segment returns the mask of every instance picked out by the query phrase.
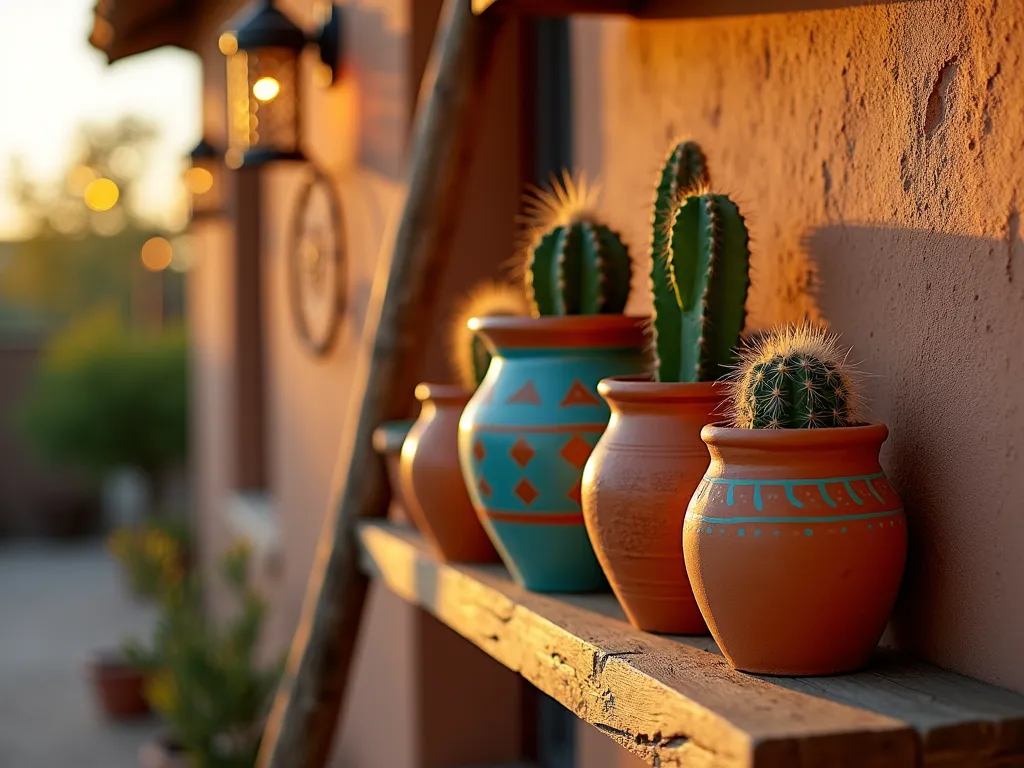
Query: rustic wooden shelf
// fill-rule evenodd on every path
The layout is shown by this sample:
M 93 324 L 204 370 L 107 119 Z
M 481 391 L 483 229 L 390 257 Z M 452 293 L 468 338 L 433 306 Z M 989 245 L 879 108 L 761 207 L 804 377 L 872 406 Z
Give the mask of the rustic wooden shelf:
M 1024 766 L 1024 697 L 925 664 L 885 657 L 865 672 L 841 677 L 785 679 L 750 676 L 730 669 L 710 639 L 656 636 L 632 629 L 611 595 L 549 596 L 529 592 L 514 584 L 503 567 L 456 565 L 439 562 L 412 528 L 371 521 L 360 526 L 361 569 L 404 599 L 429 611 L 439 620 L 653 766 L 776 768 L 1006 768 Z
M 664 19 L 746 15 L 843 8 L 883 2 L 887 0 L 513 0 L 472 0 L 472 7 L 475 14 L 489 13 L 503 15 L 544 16 L 560 17 L 574 15 L 624 15 L 646 19 Z

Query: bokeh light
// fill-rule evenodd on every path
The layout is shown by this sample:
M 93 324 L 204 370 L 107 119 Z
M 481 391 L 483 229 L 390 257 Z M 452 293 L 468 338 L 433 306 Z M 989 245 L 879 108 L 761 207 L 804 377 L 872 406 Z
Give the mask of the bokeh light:
M 191 167 L 185 173 L 185 184 L 190 193 L 194 195 L 201 195 L 207 193 L 212 189 L 214 181 L 212 173 L 207 169 L 199 167 Z
M 89 221 L 91 227 L 93 231 L 102 236 L 112 236 L 117 234 L 124 230 L 127 224 L 127 218 L 123 210 L 119 208 L 115 208 L 110 210 L 91 213 Z
M 113 172 L 115 176 L 126 178 L 131 177 L 139 173 L 142 168 L 142 157 L 139 151 L 135 147 L 129 146 L 120 146 L 113 150 L 109 159 L 110 168 Z
M 274 78 L 269 76 L 265 76 L 260 78 L 254 83 L 252 88 L 255 98 L 263 102 L 269 102 L 275 99 L 280 93 L 280 83 Z
M 173 258 L 173 248 L 170 242 L 165 238 L 157 236 L 146 241 L 141 250 L 141 262 L 146 269 L 156 272 L 164 270 L 170 265 Z
M 68 191 L 73 195 L 83 195 L 87 186 L 92 182 L 98 178 L 97 172 L 92 168 L 86 165 L 76 165 L 68 173 L 66 181 Z
M 235 54 L 238 50 L 237 40 L 234 34 L 230 32 L 226 32 L 221 34 L 218 40 L 218 48 L 223 55 L 228 56 Z
M 84 191 L 84 201 L 89 208 L 95 211 L 108 211 L 117 203 L 119 196 L 119 190 L 115 182 L 106 178 L 98 178 L 88 183 Z

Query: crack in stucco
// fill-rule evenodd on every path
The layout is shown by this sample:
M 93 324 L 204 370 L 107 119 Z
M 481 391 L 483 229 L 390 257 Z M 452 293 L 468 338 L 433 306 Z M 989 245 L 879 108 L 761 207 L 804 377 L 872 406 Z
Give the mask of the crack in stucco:
M 924 128 L 925 133 L 928 138 L 932 137 L 938 128 L 944 121 L 948 112 L 948 103 L 951 85 L 959 67 L 958 57 L 954 55 L 940 68 L 932 87 L 926 106 Z

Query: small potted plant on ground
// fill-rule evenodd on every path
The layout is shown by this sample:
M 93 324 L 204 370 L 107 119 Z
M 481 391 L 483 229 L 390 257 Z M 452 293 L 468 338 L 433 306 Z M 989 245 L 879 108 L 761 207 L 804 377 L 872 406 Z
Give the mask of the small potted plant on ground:
M 597 389 L 612 409 L 610 424 L 587 463 L 583 486 L 583 512 L 592 544 L 615 593 L 632 625 L 648 631 L 678 634 L 703 634 L 707 632 L 687 579 L 680 543 L 685 506 L 708 466 L 708 456 L 699 434 L 721 402 L 724 392 L 715 381 L 730 369 L 745 320 L 749 258 L 747 227 L 736 205 L 726 196 L 704 192 L 709 177 L 704 157 L 698 145 L 685 141 L 674 148 L 662 172 L 655 201 L 652 246 L 652 324 L 657 357 L 654 377 L 614 377 L 601 381 Z
M 227 552 L 220 563 L 220 574 L 239 605 L 236 614 L 223 627 L 212 622 L 204 612 L 199 582 L 193 575 L 169 568 L 161 590 L 162 615 L 150 650 L 131 643 L 126 648 L 129 657 L 151 674 L 146 693 L 153 709 L 165 719 L 170 730 L 163 738 L 145 745 L 139 753 L 143 768 L 177 768 L 184 756 L 187 765 L 250 768 L 254 764 L 270 700 L 280 674 L 280 664 L 261 666 L 256 658 L 266 604 L 248 584 L 249 547 L 239 544 Z
M 787 675 L 829 675 L 858 669 L 866 663 L 885 627 L 899 588 L 907 546 L 906 520 L 898 497 L 879 465 L 879 450 L 888 433 L 884 424 L 863 421 L 858 384 L 834 338 L 821 328 L 786 327 L 755 342 L 743 352 L 730 388 L 732 420 L 703 428 L 702 437 L 710 453 L 711 463 L 687 510 L 684 528 L 685 564 L 703 616 L 727 660 L 738 669 L 756 673 Z
M 100 651 L 86 662 L 86 675 L 95 692 L 95 697 L 103 714 L 107 719 L 116 721 L 137 718 L 150 713 L 150 708 L 145 695 L 146 673 L 142 667 L 119 651 Z
M 451 348 L 454 364 L 460 376 L 460 384 L 454 385 L 421 383 L 416 389 L 416 397 L 422 404 L 421 413 L 404 442 L 401 455 L 402 494 L 409 504 L 409 512 L 419 529 L 443 559 L 459 562 L 487 562 L 498 558 L 495 550 L 479 521 L 465 488 L 458 459 L 458 426 L 462 412 L 488 369 L 491 357 L 485 346 L 467 324 L 472 317 L 527 316 L 529 311 L 522 292 L 501 284 L 485 283 L 472 292 L 456 314 L 452 329 Z
M 627 248 L 616 233 L 598 220 L 590 210 L 593 198 L 585 183 L 575 184 L 567 177 L 549 193 L 541 193 L 533 207 L 535 236 L 526 254 L 526 290 L 533 318 L 489 317 L 470 320 L 469 327 L 481 336 L 496 359 L 462 415 L 459 433 L 459 454 L 466 485 L 477 512 L 512 575 L 529 589 L 550 592 L 590 591 L 607 586 L 584 529 L 580 503 L 582 471 L 589 454 L 607 425 L 608 408 L 595 392 L 598 380 L 608 376 L 644 371 L 644 319 L 622 315 L 630 288 L 631 262 Z

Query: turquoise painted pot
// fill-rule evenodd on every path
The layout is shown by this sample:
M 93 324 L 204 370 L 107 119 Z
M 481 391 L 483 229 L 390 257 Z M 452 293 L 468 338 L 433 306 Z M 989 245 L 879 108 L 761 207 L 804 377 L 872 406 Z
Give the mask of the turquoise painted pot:
M 645 319 L 613 315 L 536 318 L 498 317 L 474 318 L 469 324 L 486 342 L 493 356 L 488 373 L 464 411 L 459 426 L 460 463 L 469 494 L 484 527 L 514 578 L 528 589 L 540 592 L 579 592 L 606 589 L 607 581 L 595 556 L 584 525 L 580 501 L 582 473 L 588 457 L 607 425 L 610 410 L 596 391 L 597 381 L 610 376 L 640 373 L 644 370 Z

